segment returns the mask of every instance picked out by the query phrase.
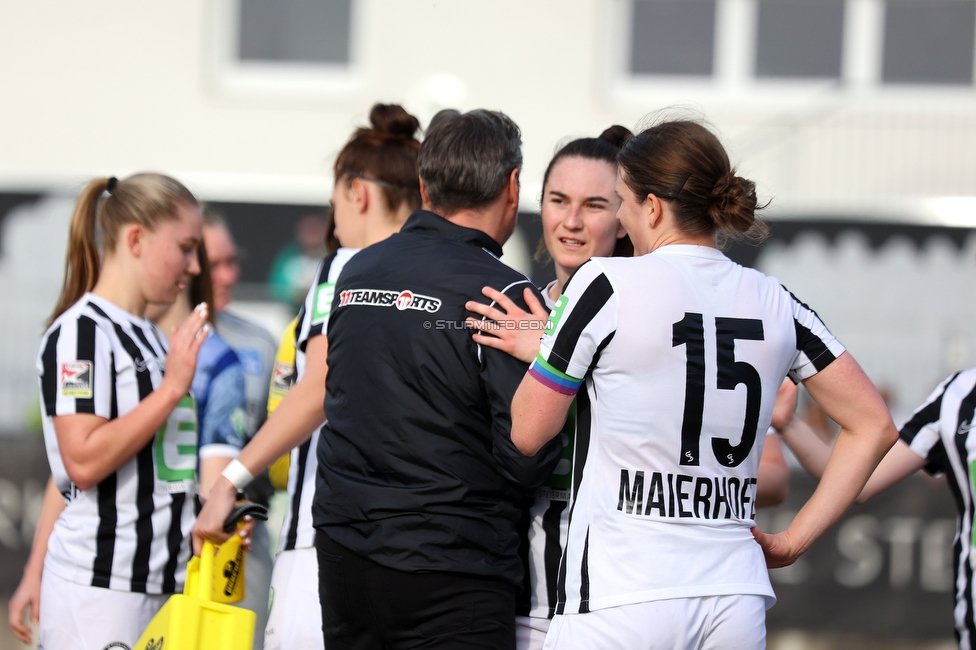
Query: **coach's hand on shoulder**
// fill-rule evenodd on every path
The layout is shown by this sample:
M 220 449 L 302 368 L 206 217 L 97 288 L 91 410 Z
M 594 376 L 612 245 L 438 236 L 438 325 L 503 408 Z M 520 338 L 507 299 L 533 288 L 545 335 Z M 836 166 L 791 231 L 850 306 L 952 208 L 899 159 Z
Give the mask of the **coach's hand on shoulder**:
M 481 292 L 494 302 L 490 306 L 474 301 L 467 302 L 464 308 L 483 317 L 481 320 L 471 317 L 466 319 L 467 327 L 476 331 L 472 337 L 476 343 L 502 351 L 526 363 L 531 363 L 539 352 L 540 344 L 548 318 L 548 313 L 535 296 L 531 288 L 526 288 L 523 293 L 524 300 L 530 311 L 526 312 L 505 295 L 493 288 L 486 286 Z
M 183 323 L 171 333 L 165 364 L 164 384 L 168 383 L 180 395 L 186 394 L 189 390 L 195 372 L 198 353 L 204 341 L 210 333 L 210 327 L 207 322 L 208 310 L 206 303 L 201 303 L 192 312 Z
M 214 483 L 207 497 L 192 529 L 194 554 L 199 556 L 205 540 L 208 540 L 217 545 L 226 541 L 233 533 L 224 532 L 224 524 L 236 504 L 237 490 L 227 478 L 220 476 Z

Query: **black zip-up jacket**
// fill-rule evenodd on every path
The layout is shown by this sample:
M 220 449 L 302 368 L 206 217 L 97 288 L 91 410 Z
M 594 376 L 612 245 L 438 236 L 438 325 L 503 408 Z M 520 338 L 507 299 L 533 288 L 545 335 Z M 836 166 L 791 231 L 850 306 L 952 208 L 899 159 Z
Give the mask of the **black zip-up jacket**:
M 314 526 L 333 540 L 358 555 L 388 567 L 408 572 L 441 571 L 496 578 L 518 585 L 522 575 L 516 526 L 525 489 L 540 484 L 552 471 L 561 451 L 558 436 L 534 457 L 523 456 L 511 442 L 511 400 L 528 366 L 501 351 L 476 345 L 464 325 L 467 300 L 487 301 L 481 287 L 496 287 L 524 309 L 523 289 L 537 291 L 528 278 L 500 262 L 501 246 L 483 232 L 456 225 L 435 214 L 417 210 L 397 234 L 356 254 L 346 265 L 338 281 L 328 328 L 329 347 L 325 405 L 328 422 L 319 441 L 317 487 L 313 508 Z

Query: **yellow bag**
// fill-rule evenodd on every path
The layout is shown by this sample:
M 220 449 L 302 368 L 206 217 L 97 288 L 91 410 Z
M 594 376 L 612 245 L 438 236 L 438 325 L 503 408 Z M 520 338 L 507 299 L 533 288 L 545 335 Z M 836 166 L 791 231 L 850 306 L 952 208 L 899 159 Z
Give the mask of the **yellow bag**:
M 252 646 L 256 615 L 248 610 L 212 601 L 214 563 L 214 546 L 209 542 L 205 542 L 200 558 L 193 557 L 187 567 L 187 579 L 184 593 L 171 596 L 162 609 L 158 612 L 132 650 L 250 650 Z

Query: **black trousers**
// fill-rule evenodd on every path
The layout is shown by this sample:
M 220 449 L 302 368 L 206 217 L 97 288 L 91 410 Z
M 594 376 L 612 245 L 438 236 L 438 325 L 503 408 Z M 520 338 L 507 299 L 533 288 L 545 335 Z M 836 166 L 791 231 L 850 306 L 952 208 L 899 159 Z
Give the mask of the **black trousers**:
M 404 650 L 409 649 L 452 650 L 456 649 L 515 650 L 515 587 L 499 580 L 451 573 L 408 573 L 385 567 L 360 557 L 333 541 L 321 531 L 317 531 L 315 540 L 319 569 L 319 589 L 325 646 L 329 650 Z

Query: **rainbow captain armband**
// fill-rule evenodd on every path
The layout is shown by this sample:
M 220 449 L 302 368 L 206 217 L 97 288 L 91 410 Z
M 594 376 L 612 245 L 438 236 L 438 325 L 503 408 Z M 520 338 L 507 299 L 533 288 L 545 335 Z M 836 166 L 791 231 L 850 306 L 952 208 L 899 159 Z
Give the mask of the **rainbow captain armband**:
M 529 374 L 533 376 L 536 380 L 557 392 L 568 395 L 574 395 L 578 392 L 583 380 L 575 378 L 556 369 L 544 359 L 540 353 L 533 362 L 529 369 Z

